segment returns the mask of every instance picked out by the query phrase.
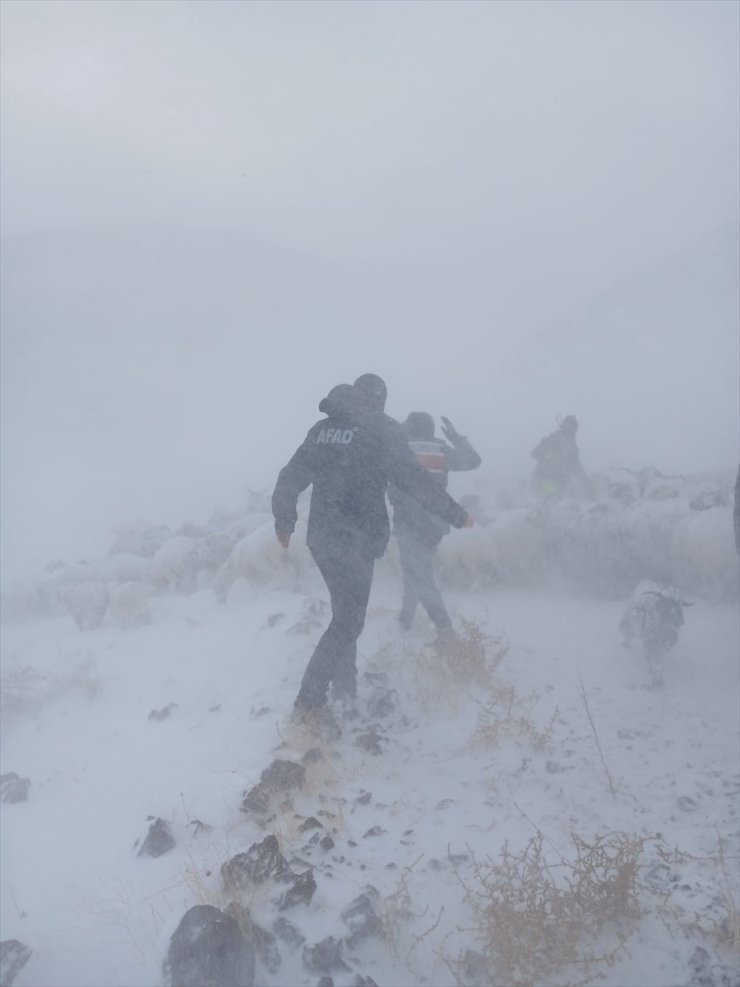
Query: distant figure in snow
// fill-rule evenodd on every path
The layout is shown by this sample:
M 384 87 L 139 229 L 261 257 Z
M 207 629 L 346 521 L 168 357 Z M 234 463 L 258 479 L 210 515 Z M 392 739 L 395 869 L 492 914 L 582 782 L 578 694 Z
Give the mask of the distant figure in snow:
M 331 597 L 332 620 L 320 640 L 308 664 L 295 705 L 295 712 L 300 719 L 325 708 L 331 683 L 335 698 L 356 697 L 356 643 L 364 625 L 375 560 L 384 554 L 390 532 L 385 496 L 389 480 L 427 510 L 458 528 L 473 525 L 467 513 L 417 461 L 398 422 L 384 414 L 387 387 L 379 376 L 365 373 L 351 385 L 337 385 L 318 407 L 327 416 L 311 427 L 303 443 L 279 475 L 272 499 L 276 536 L 286 550 L 297 521 L 297 497 L 308 485 L 313 485 L 306 541 L 327 585 Z
M 531 454 L 536 461 L 531 484 L 533 493 L 542 501 L 556 500 L 564 496 L 572 479 L 579 481 L 586 492 L 591 496 L 592 490 L 591 483 L 581 464 L 576 439 L 578 423 L 574 415 L 568 415 L 561 422 L 558 430 L 543 438 Z
M 398 540 L 403 578 L 403 599 L 398 621 L 404 630 L 410 629 L 418 603 L 422 604 L 442 639 L 453 634 L 452 624 L 434 576 L 434 555 L 441 540 L 449 531 L 449 525 L 438 517 L 431 514 L 415 499 L 391 483 L 388 496 L 394 509 L 393 530 Z M 403 425 L 408 444 L 418 461 L 443 488 L 447 487 L 448 471 L 464 471 L 480 467 L 481 459 L 467 439 L 456 431 L 449 419 L 442 417 L 442 431 L 448 443 L 436 437 L 434 418 L 426 412 L 411 412 Z

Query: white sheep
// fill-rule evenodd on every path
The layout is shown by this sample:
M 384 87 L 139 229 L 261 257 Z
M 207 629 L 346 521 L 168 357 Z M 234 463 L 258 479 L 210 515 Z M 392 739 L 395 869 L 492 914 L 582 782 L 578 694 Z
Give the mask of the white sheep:
M 107 583 L 120 584 L 133 581 L 142 582 L 148 578 L 150 563 L 150 559 L 144 556 L 126 552 L 122 552 L 110 556 L 100 563 L 99 567 L 102 577 Z
M 299 518 L 288 549 L 283 549 L 277 541 L 272 520 L 264 523 L 258 528 L 236 543 L 228 559 L 220 568 L 214 580 L 213 588 L 219 602 L 225 603 L 235 582 L 241 578 L 256 588 L 270 587 L 294 592 L 303 588 L 302 583 L 313 566 L 306 544 L 306 518 Z
M 97 629 L 101 626 L 107 610 L 109 601 L 109 595 L 104 582 L 97 580 L 88 580 L 79 582 L 73 582 L 63 587 L 60 593 L 60 600 L 68 612 L 73 618 L 80 631 Z
M 127 630 L 149 625 L 151 621 L 151 614 L 148 600 L 141 582 L 129 581 L 110 588 L 110 613 L 116 624 L 122 629 Z
M 677 527 L 674 539 L 675 565 L 677 576 L 683 585 L 715 602 L 736 600 L 740 579 L 739 564 L 734 542 L 732 508 L 728 506 L 715 506 L 689 515 Z
M 187 594 L 193 593 L 196 589 L 199 564 L 198 543 L 196 539 L 186 536 L 174 536 L 166 541 L 156 552 L 151 559 L 150 576 L 152 584 L 156 590 L 161 592 L 170 591 Z
M 36 590 L 38 603 L 43 612 L 56 615 L 67 610 L 63 597 L 67 587 L 84 582 L 105 582 L 104 578 L 97 565 L 86 560 L 81 560 L 76 563 L 70 564 L 56 560 L 46 565 Z
M 678 590 L 673 587 L 661 587 L 658 583 L 644 579 L 635 589 L 627 604 L 619 624 L 624 646 L 629 647 L 636 643 L 641 646 L 649 668 L 652 686 L 663 685 L 663 670 L 664 656 L 677 641 L 680 629 L 684 622 L 683 609 L 685 605 Z
M 542 572 L 544 560 L 545 546 L 542 530 L 538 523 L 537 515 L 526 508 L 517 508 L 500 512 L 485 530 L 485 535 L 489 538 L 492 545 L 491 557 L 497 561 L 499 574 L 506 584 L 528 584 L 537 581 Z

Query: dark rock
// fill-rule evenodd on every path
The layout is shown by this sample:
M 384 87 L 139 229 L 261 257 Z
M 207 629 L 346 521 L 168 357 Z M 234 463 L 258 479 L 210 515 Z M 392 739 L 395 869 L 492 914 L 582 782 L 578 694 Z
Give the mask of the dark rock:
M 379 718 L 384 718 L 395 712 L 398 707 L 398 695 L 396 691 L 378 686 L 371 693 L 367 701 L 367 712 L 370 717 Z
M 276 759 L 262 773 L 259 783 L 247 792 L 244 797 L 241 805 L 242 811 L 263 814 L 267 813 L 270 809 L 272 797 L 280 793 L 285 793 L 296 787 L 302 788 L 305 781 L 305 767 L 292 761 Z
M 177 703 L 171 703 L 166 706 L 158 710 L 154 709 L 149 712 L 148 719 L 151 721 L 161 721 L 169 717 L 173 709 L 177 707 Z
M 299 827 L 299 832 L 306 832 L 312 829 L 320 828 L 324 828 L 322 823 L 319 820 L 312 816 L 307 818 Z
M 372 795 L 370 792 L 364 792 L 358 796 L 354 799 L 355 803 L 361 805 L 367 805 L 371 801 Z
M 258 814 L 266 814 L 270 809 L 272 797 L 274 793 L 266 786 L 260 783 L 254 786 L 244 795 L 241 806 L 242 811 L 247 812 L 252 812 Z
M 328 851 L 334 848 L 335 844 L 332 838 L 327 835 L 320 840 L 319 845 L 324 851 Z
M 305 946 L 303 950 L 303 962 L 308 969 L 320 973 L 329 973 L 337 970 L 344 971 L 350 969 L 342 957 L 342 940 L 336 940 L 331 936 L 311 947 Z
M 362 749 L 375 756 L 379 756 L 383 754 L 383 748 L 381 742 L 387 742 L 387 738 L 381 734 L 375 726 L 370 726 L 365 732 L 358 735 L 355 739 L 354 743 L 358 748 Z
M 332 976 L 324 975 L 319 979 L 317 987 L 334 987 L 334 982 Z
M 275 759 L 262 773 L 260 781 L 276 791 L 288 791 L 296 787 L 302 788 L 305 781 L 305 767 L 295 762 L 287 760 Z
M 353 987 L 378 987 L 377 983 L 372 977 L 356 974 L 353 983 Z
M 731 968 L 719 962 L 713 962 L 708 952 L 702 946 L 696 946 L 689 960 L 689 966 L 692 976 L 687 987 L 736 987 L 740 982 L 740 968 Z
M 678 806 L 682 811 L 689 812 L 694 812 L 697 808 L 697 804 L 695 800 L 688 796 L 680 796 L 677 801 Z
M 5 774 L 0 775 L 0 801 L 6 803 L 15 803 L 27 800 L 28 796 L 28 790 L 30 786 L 30 779 L 21 778 L 14 772 L 10 772 Z M 17 940 L 9 940 L 9 942 L 14 942 Z
M 279 916 L 273 923 L 273 930 L 279 939 L 280 939 L 293 949 L 305 943 L 305 938 L 300 932 L 288 919 L 283 916 Z
M 280 851 L 277 839 L 274 835 L 268 835 L 263 841 L 251 845 L 247 851 L 236 855 L 222 866 L 221 874 L 226 890 L 242 890 L 253 884 L 264 883 L 268 878 L 287 879 L 293 876 L 290 867 Z
M 11 939 L 0 942 L 0 987 L 12 987 L 16 976 L 32 955 L 32 950 L 16 939 Z
M 324 756 L 320 748 L 310 748 L 301 756 L 301 763 L 304 765 L 314 764 L 322 760 Z
M 281 957 L 278 949 L 276 936 L 255 922 L 252 918 L 248 908 L 237 902 L 231 902 L 226 909 L 226 913 L 236 920 L 240 930 L 244 936 L 255 948 L 257 959 L 264 968 L 273 973 L 281 966 Z
M 308 870 L 303 873 L 295 876 L 290 885 L 280 900 L 278 907 L 280 911 L 284 911 L 301 903 L 309 904 L 317 887 L 312 870 Z
M 243 935 L 235 919 L 216 908 L 208 905 L 196 905 L 187 911 L 171 939 L 164 971 L 167 982 L 174 987 L 254 987 L 255 948 Z
M 176 844 L 174 839 L 171 834 L 168 823 L 164 820 L 160 818 L 156 818 L 151 824 L 147 835 L 143 843 L 138 852 L 138 856 L 147 856 L 155 858 L 160 856 L 172 849 Z
M 377 837 L 382 835 L 386 833 L 387 831 L 377 824 L 376 826 L 372 827 L 364 834 L 364 838 L 373 837 Z
M 475 950 L 467 949 L 464 955 L 462 963 L 462 969 L 464 977 L 464 982 L 472 987 L 488 987 L 493 981 L 486 957 L 481 953 Z
M 361 941 L 374 936 L 381 937 L 384 928 L 375 908 L 378 897 L 378 891 L 369 885 L 363 892 L 341 911 L 341 918 L 350 930 L 350 934 L 347 938 L 348 945 L 353 948 Z
M 259 961 L 267 970 L 273 973 L 277 971 L 281 964 L 281 956 L 278 948 L 277 937 L 272 933 L 258 925 L 253 925 L 254 933 L 254 943 Z

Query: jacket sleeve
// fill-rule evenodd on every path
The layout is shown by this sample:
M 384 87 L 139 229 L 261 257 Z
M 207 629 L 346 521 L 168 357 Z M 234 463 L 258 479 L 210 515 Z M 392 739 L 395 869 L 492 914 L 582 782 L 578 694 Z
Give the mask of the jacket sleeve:
M 386 427 L 384 438 L 386 464 L 389 480 L 431 514 L 458 528 L 463 527 L 467 518 L 467 512 L 449 496 L 440 483 L 420 464 L 411 450 L 401 429 L 395 422 Z
M 465 436 L 457 436 L 452 446 L 445 443 L 445 452 L 447 467 L 449 471 L 464 471 L 476 469 L 481 465 L 481 458 Z
M 300 494 L 313 481 L 314 472 L 312 452 L 313 446 L 308 437 L 298 449 L 285 467 L 280 471 L 272 497 L 272 510 L 275 520 L 275 529 L 277 534 L 293 534 L 297 519 L 297 501 Z

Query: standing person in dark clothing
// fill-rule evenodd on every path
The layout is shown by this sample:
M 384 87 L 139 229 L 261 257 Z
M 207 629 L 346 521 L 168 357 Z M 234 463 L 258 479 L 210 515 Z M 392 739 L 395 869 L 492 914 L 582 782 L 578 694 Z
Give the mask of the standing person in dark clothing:
M 307 544 L 329 589 L 333 617 L 309 661 L 295 705 L 298 715 L 325 707 L 330 683 L 336 698 L 356 696 L 356 643 L 364 625 L 375 560 L 384 554 L 390 532 L 385 496 L 389 480 L 427 509 L 456 527 L 472 526 L 472 520 L 416 460 L 398 423 L 384 414 L 386 390 L 383 380 L 371 373 L 358 378 L 354 385 L 338 385 L 318 406 L 328 416 L 315 424 L 288 464 L 281 470 L 272 498 L 276 536 L 286 550 L 297 519 L 297 496 L 309 485 L 313 486 L 308 521 Z
M 558 430 L 543 438 L 531 454 L 536 463 L 532 478 L 532 490 L 538 498 L 544 501 L 559 499 L 566 494 L 570 481 L 574 478 L 579 481 L 587 493 L 591 494 L 591 483 L 580 462 L 576 438 L 578 423 L 574 415 L 568 415 L 561 422 Z
M 394 533 L 398 539 L 403 577 L 403 600 L 399 620 L 402 628 L 408 630 L 411 626 L 417 605 L 421 602 L 441 637 L 452 635 L 452 624 L 434 577 L 434 554 L 439 543 L 449 531 L 449 525 L 438 517 L 431 514 L 415 500 L 392 484 L 388 492 L 394 509 Z M 434 418 L 426 412 L 411 412 L 403 426 L 409 446 L 419 462 L 443 489 L 447 487 L 448 472 L 477 469 L 481 462 L 480 457 L 465 437 L 456 432 L 448 418 L 442 418 L 442 430 L 450 444 L 436 437 Z

